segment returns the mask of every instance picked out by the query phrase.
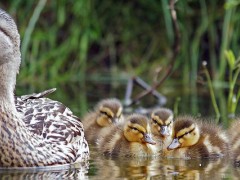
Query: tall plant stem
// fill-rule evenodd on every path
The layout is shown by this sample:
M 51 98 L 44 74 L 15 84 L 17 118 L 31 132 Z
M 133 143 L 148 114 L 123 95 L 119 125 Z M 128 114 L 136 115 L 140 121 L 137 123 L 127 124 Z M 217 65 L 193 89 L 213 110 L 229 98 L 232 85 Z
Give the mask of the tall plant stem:
M 209 89 L 212 103 L 213 105 L 216 116 L 216 123 L 218 123 L 220 118 L 220 113 L 216 100 L 213 87 L 209 72 L 208 71 L 206 67 L 207 63 L 204 61 L 202 65 L 203 65 L 203 69 L 206 76 Z

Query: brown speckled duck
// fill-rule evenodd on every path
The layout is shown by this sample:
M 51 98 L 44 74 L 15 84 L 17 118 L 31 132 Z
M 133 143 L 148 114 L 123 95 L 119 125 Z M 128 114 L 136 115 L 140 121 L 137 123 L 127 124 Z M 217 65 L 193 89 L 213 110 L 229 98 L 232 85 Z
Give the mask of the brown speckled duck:
M 121 103 L 118 99 L 114 98 L 111 98 L 102 100 L 95 106 L 94 110 L 85 115 L 83 119 L 83 124 L 87 141 L 91 144 L 93 144 L 97 143 L 100 137 L 101 131 L 106 127 L 123 122 L 124 119 L 122 113 L 123 108 Z
M 101 152 L 106 155 L 113 156 L 137 157 L 156 156 L 158 153 L 156 146 L 155 147 L 156 142 L 152 138 L 150 125 L 149 120 L 146 116 L 138 114 L 134 114 L 129 116 L 125 119 L 124 123 L 117 126 L 112 126 L 104 129 L 106 135 L 101 139 L 99 140 L 98 147 Z
M 169 152 L 169 156 L 188 159 L 191 158 L 211 158 L 222 157 L 228 155 L 229 145 L 229 139 L 225 132 L 219 127 L 209 122 L 200 122 L 200 120 L 197 120 L 190 116 L 181 116 L 183 117 L 178 117 L 174 123 L 173 128 L 173 133 L 172 137 L 173 139 L 171 143 L 168 147 Z
M 1 121 L 0 126 L 1 131 L 0 132 L 0 167 L 4 168 L 19 167 L 37 167 L 72 164 L 79 162 L 86 162 L 89 156 L 89 152 L 88 145 L 85 139 L 81 123 L 77 117 L 73 115 L 71 111 L 64 113 L 57 111 L 40 110 L 41 108 L 58 105 L 64 108 L 66 107 L 59 102 L 48 99 L 41 99 L 41 98 L 32 100 L 28 99 L 28 103 L 24 105 L 31 104 L 39 110 L 33 109 L 33 111 L 40 111 L 38 115 L 33 114 L 32 118 L 28 117 L 29 122 L 24 122 L 26 114 L 17 111 L 14 100 L 14 92 L 16 81 L 16 76 L 18 72 L 21 61 L 20 46 L 20 37 L 15 23 L 11 17 L 4 11 L 0 9 L 0 91 L 0 117 Z M 27 110 L 23 108 L 24 113 Z
M 164 151 L 166 150 L 168 145 L 171 143 L 172 137 L 173 117 L 173 113 L 170 109 L 164 108 L 156 108 L 158 109 L 154 109 L 151 114 L 151 127 L 152 133 L 156 142 L 157 142 L 157 146 L 159 146 L 160 150 Z

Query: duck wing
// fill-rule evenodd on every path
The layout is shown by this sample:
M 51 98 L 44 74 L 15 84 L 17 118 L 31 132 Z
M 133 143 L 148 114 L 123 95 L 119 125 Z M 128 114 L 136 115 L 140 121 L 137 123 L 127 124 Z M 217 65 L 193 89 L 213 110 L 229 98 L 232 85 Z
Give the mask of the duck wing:
M 57 89 L 52 89 L 41 92 L 17 97 L 15 97 L 15 105 L 17 110 L 22 116 L 25 123 L 31 132 L 38 135 L 51 142 L 56 142 L 66 144 L 76 142 L 82 139 L 83 134 L 80 133 L 84 131 L 83 130 L 82 124 L 79 118 L 73 114 L 71 110 L 63 104 L 59 102 L 45 97 L 47 95 L 55 91 Z

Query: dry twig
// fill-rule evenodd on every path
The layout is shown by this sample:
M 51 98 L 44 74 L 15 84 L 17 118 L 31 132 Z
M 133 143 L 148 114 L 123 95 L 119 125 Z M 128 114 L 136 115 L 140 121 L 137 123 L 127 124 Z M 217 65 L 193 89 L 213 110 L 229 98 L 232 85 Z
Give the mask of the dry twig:
M 147 95 L 151 93 L 154 94 L 156 94 L 156 89 L 162 85 L 163 83 L 169 76 L 172 72 L 174 64 L 179 53 L 180 47 L 180 34 L 179 27 L 177 21 L 177 15 L 175 9 L 175 0 L 170 0 L 169 3 L 170 10 L 173 26 L 175 38 L 174 37 L 173 48 L 173 54 L 170 60 L 170 62 L 167 68 L 165 73 L 159 81 L 155 83 L 149 88 L 149 86 L 147 86 L 144 91 L 138 94 L 132 101 L 127 103 L 127 104 L 125 105 L 130 106 L 134 104 Z M 132 91 L 132 87 L 131 85 L 131 89 Z M 129 96 L 129 93 L 128 94 Z

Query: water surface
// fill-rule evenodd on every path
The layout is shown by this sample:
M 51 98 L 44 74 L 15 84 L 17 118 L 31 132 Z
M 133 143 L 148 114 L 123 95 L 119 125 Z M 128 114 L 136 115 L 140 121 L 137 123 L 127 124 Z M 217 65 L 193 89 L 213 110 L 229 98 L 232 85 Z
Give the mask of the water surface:
M 80 167 L 72 167 L 71 169 L 53 170 L 43 170 L 19 171 L 14 170 L 4 171 L 0 171 L 0 175 L 1 179 L 94 179 L 98 180 L 113 179 L 191 179 L 239 179 L 240 175 L 240 168 L 234 167 L 231 159 L 204 159 L 206 160 L 195 159 L 189 160 L 161 158 L 137 158 L 133 159 L 125 158 L 115 158 L 105 157 L 98 152 L 92 145 L 90 149 L 91 154 L 88 166 Z M 74 113 L 81 117 L 101 99 L 109 97 L 116 97 L 122 100 L 124 99 L 126 84 L 126 82 L 112 85 L 107 83 L 99 84 L 99 83 L 92 86 L 88 86 L 86 89 L 82 89 L 77 86 L 70 85 L 62 88 L 58 88 L 57 92 L 50 96 L 53 99 L 61 101 L 72 109 Z M 195 112 L 200 115 L 214 117 L 214 112 L 209 97 L 204 94 L 189 94 L 183 93 L 180 88 L 172 87 L 166 91 L 178 90 L 173 95 L 169 96 L 170 92 L 167 96 L 167 102 L 166 106 L 170 108 L 174 106 L 177 98 L 181 96 L 181 100 L 179 103 L 179 113 L 196 115 Z M 141 107 L 146 108 L 150 108 L 157 105 L 157 101 L 153 98 L 148 96 L 141 101 L 137 106 L 132 107 L 132 110 Z M 32 92 L 25 89 L 20 89 L 17 94 L 24 94 Z

